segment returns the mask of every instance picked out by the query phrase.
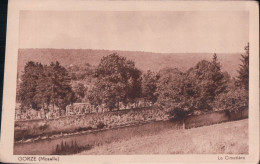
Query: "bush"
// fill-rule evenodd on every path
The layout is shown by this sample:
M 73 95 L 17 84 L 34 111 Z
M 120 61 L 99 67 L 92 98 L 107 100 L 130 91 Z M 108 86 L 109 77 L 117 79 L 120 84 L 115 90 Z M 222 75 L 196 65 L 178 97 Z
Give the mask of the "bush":
M 41 125 L 39 126 L 39 130 L 41 130 L 42 131 L 47 129 L 48 127 L 49 129 L 49 125 L 47 124 L 43 124 L 45 125 Z
M 104 128 L 105 126 L 106 125 L 102 122 L 100 122 L 97 124 L 97 128 L 100 129 Z
M 52 155 L 68 155 L 80 153 L 82 151 L 91 149 L 93 147 L 90 145 L 82 146 L 78 146 L 77 142 L 74 140 L 75 141 L 71 141 L 71 143 L 67 143 L 62 141 L 61 144 L 57 144 L 56 147 L 56 148 L 52 153 Z
M 248 108 L 249 97 L 248 92 L 248 91 L 244 89 L 236 88 L 236 89 L 228 91 L 227 93 L 223 93 L 217 96 L 214 103 L 215 105 L 215 110 L 227 110 L 236 112 L 241 111 L 244 109 Z

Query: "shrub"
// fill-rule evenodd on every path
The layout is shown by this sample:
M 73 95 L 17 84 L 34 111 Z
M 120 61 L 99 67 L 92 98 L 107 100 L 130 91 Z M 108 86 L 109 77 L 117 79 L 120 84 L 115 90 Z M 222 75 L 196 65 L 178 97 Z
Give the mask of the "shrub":
M 76 154 L 84 150 L 88 150 L 92 148 L 92 146 L 90 145 L 82 146 L 78 146 L 77 142 L 75 141 L 71 141 L 71 143 L 67 143 L 62 141 L 61 144 L 57 144 L 55 149 L 52 153 L 52 155 L 67 155 Z
M 41 130 L 42 131 L 47 129 L 48 127 L 49 129 L 49 125 L 47 124 L 43 124 L 45 125 L 41 125 L 39 126 L 39 130 Z
M 97 124 L 97 128 L 100 129 L 104 128 L 105 126 L 106 125 L 102 122 L 100 122 Z
M 214 109 L 217 110 L 227 110 L 236 112 L 241 111 L 247 108 L 248 108 L 248 104 L 249 98 L 248 91 L 244 89 L 236 88 L 238 89 L 231 90 L 226 93 L 223 93 L 217 96 L 214 103 L 216 108 Z

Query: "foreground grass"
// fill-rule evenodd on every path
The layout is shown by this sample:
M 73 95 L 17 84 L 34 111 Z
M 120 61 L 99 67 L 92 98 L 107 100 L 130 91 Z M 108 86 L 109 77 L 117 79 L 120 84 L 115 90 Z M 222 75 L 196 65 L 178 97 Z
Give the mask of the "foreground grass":
M 138 137 L 131 138 L 130 140 L 123 140 L 116 142 L 99 146 L 97 146 L 90 150 L 79 153 L 80 155 L 93 154 L 93 155 L 100 154 L 106 155 L 111 154 L 116 154 L 114 155 L 123 154 L 248 154 L 248 119 L 236 121 L 213 125 L 190 129 L 182 130 L 171 130 L 154 135 Z

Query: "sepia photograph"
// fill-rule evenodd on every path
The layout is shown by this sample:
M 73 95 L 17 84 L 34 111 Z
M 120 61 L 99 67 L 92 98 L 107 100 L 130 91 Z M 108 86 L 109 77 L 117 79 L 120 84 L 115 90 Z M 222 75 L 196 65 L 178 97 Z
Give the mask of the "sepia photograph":
M 184 154 L 189 153 L 224 154 L 248 154 L 248 90 L 249 68 L 249 17 L 248 12 L 176 12 L 116 11 L 106 12 L 102 11 L 78 12 L 34 11 L 20 11 L 19 38 L 16 103 L 15 115 L 14 154 L 88 154 Z
M 18 161 L 23 162 L 30 160 L 22 157 L 36 155 L 47 155 L 39 158 L 46 162 L 47 158 L 54 161 L 66 156 L 110 155 L 220 155 L 215 159 L 236 162 L 244 161 L 250 154 L 250 137 L 249 124 L 251 118 L 249 113 L 260 108 L 251 108 L 251 80 L 255 75 L 251 76 L 250 71 L 259 69 L 251 66 L 251 55 L 255 59 L 256 54 L 252 55 L 251 44 L 255 47 L 250 38 L 250 10 L 154 10 L 138 9 L 134 10 L 94 10 L 51 10 L 22 9 L 18 11 L 17 26 L 18 31 L 16 57 L 13 63 L 15 69 L 13 105 L 8 110 L 12 111 L 13 119 L 9 120 L 12 127 L 12 155 L 18 155 Z M 259 87 L 252 90 L 259 91 Z

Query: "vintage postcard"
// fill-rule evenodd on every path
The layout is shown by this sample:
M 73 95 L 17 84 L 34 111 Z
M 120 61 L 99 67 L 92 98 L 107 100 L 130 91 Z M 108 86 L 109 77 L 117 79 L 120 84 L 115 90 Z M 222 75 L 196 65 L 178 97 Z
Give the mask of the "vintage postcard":
M 56 0 L 9 0 L 8 12 L 6 53 L 0 152 L 0 162 L 21 163 L 165 163 L 202 163 L 258 163 L 259 159 L 259 4 L 253 1 L 129 1 L 94 1 L 70 0 L 66 1 Z

